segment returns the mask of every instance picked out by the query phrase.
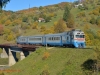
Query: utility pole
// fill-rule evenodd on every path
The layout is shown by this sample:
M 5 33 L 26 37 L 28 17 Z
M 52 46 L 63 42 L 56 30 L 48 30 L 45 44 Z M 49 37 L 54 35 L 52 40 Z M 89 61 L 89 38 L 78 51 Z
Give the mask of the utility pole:
M 30 3 L 29 5 L 29 13 L 30 11 Z

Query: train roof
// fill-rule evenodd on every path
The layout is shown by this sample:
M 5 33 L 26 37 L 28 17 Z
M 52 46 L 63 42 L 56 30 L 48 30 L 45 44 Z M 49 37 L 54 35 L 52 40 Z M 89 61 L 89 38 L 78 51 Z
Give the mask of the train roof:
M 43 37 L 45 35 L 34 35 L 32 36 L 27 36 L 30 37 Z
M 45 35 L 33 35 L 31 36 L 20 36 L 17 38 L 22 37 L 34 37 L 43 36 Z
M 44 36 L 54 36 L 57 35 L 55 36 L 64 35 L 64 33 L 57 33 L 55 34 L 47 34 Z

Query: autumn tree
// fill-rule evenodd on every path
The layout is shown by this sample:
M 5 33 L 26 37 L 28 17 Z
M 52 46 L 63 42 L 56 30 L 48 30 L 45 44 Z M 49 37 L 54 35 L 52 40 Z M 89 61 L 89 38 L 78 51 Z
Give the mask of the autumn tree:
M 33 26 L 32 24 L 32 29 L 37 29 L 38 27 L 38 22 L 34 22 Z
M 6 40 L 9 41 L 15 40 L 13 39 L 15 38 L 13 34 L 13 33 L 11 33 L 7 36 Z
M 5 23 L 6 26 L 10 25 L 11 23 L 10 19 L 9 21 L 8 19 Z
M 60 33 L 65 31 L 67 27 L 65 22 L 61 19 L 59 20 L 58 21 L 54 26 L 54 32 L 56 33 Z
M 10 34 L 11 32 L 11 30 L 7 28 L 4 28 L 4 34 Z
M 42 32 L 46 30 L 46 27 L 45 26 L 41 26 L 40 29 L 41 33 Z
M 73 28 L 75 23 L 74 20 L 74 18 L 72 14 L 70 14 L 70 16 L 68 20 L 67 21 L 67 27 L 69 28 Z

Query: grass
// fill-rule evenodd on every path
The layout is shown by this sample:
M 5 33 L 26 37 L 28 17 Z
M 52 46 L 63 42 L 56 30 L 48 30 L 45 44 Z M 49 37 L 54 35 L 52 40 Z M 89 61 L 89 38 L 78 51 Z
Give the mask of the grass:
M 6 73 L 5 71 L 5 75 L 40 75 L 43 71 L 47 70 L 50 74 L 51 75 L 74 75 L 72 74 L 77 75 L 85 75 L 82 70 L 81 67 L 82 64 L 89 59 L 94 59 L 94 54 L 95 52 L 91 49 L 81 49 L 65 48 L 55 48 L 47 50 L 44 49 L 46 48 L 41 48 L 39 49 L 28 56 L 28 57 L 21 61 L 17 63 L 13 66 L 10 68 L 8 69 L 11 70 L 18 70 L 21 72 L 14 72 Z M 43 56 L 45 52 L 47 52 L 51 55 L 49 57 L 44 60 L 43 61 Z M 63 74 L 64 73 L 66 74 Z

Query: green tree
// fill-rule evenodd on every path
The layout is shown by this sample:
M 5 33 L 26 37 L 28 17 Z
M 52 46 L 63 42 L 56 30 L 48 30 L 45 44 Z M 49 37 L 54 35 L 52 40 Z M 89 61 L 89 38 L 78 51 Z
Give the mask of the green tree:
M 73 15 L 70 13 L 70 10 L 68 4 L 65 8 L 64 14 L 63 15 L 63 19 L 66 23 L 67 27 L 72 28 L 74 27 L 74 22 L 75 24 L 74 19 Z
M 100 26 L 100 17 L 97 17 L 96 22 L 97 25 Z
M 37 21 L 38 19 L 38 17 L 34 17 L 34 21 Z
M 28 17 L 24 16 L 22 19 L 23 22 L 28 22 Z
M 70 17 L 70 10 L 68 6 L 68 4 L 65 8 L 65 10 L 63 16 L 63 20 L 67 22 L 69 17 Z
M 43 8 L 41 5 L 39 8 L 40 12 Z
M 96 22 L 96 20 L 93 16 L 90 20 L 91 25 L 92 24 L 95 24 Z
M 0 0 L 0 6 L 2 9 L 4 5 L 5 6 L 9 1 L 10 3 L 10 0 Z
M 50 15 L 49 17 L 48 15 L 45 19 L 45 22 L 49 22 L 51 19 Z

